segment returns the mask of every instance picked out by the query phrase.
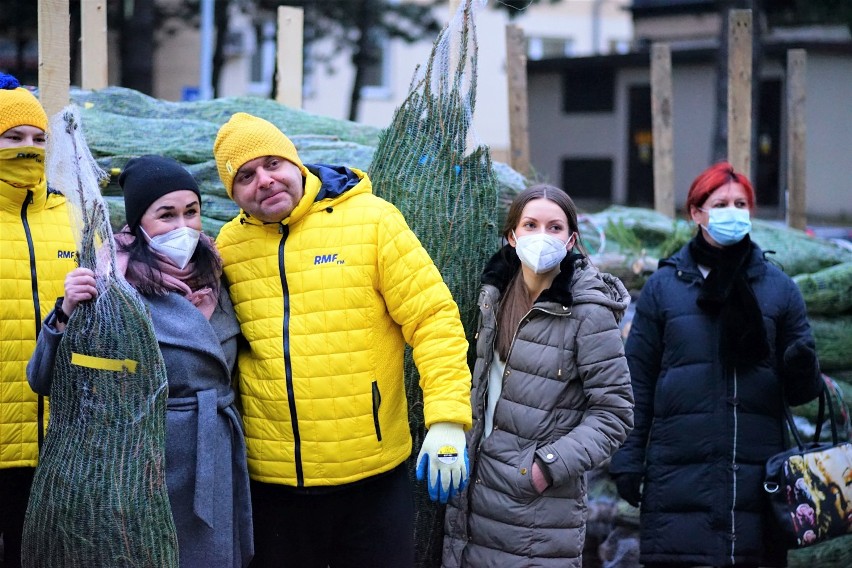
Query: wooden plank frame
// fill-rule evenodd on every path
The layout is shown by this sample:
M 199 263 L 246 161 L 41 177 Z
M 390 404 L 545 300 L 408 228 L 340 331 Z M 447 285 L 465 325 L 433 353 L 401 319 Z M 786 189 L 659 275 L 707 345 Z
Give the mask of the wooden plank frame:
M 728 101 L 728 160 L 736 170 L 751 179 L 750 168 L 751 164 L 752 86 L 752 10 L 730 10 L 729 22 Z
M 506 30 L 507 72 L 509 113 L 510 147 L 510 164 L 512 168 L 525 176 L 530 175 L 530 164 L 527 85 L 525 43 L 523 30 L 518 25 L 508 24 Z
M 792 49 L 787 52 L 786 100 L 787 116 L 787 161 L 786 224 L 793 228 L 804 230 L 807 224 L 806 213 L 806 87 L 807 55 L 805 49 Z
M 302 94 L 303 88 L 303 55 L 304 13 L 302 8 L 279 6 L 277 13 L 277 70 L 276 101 L 289 107 L 301 109 L 303 104 Z
M 63 109 L 70 102 L 70 13 L 69 0 L 38 0 L 38 33 L 39 55 L 38 59 L 39 73 L 38 87 L 40 101 L 49 117 Z
M 667 43 L 654 43 L 651 50 L 651 82 L 652 104 L 654 200 L 655 210 L 674 219 L 675 213 L 673 147 L 673 106 L 671 48 Z
M 81 0 L 81 68 L 82 72 L 81 87 L 87 90 L 95 90 L 104 88 L 108 86 L 108 66 L 107 13 L 106 0 Z

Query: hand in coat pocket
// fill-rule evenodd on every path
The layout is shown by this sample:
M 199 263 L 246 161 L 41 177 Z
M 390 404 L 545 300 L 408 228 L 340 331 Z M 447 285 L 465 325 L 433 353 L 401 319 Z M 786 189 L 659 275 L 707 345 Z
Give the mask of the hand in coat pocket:
M 539 464 L 537 460 L 534 460 L 531 468 L 532 484 L 535 490 L 541 495 L 552 483 L 546 470 Z

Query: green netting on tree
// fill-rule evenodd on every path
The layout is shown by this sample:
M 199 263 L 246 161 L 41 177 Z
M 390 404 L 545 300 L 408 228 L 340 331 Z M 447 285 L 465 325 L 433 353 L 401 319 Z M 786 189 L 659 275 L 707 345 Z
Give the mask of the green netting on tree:
M 459 306 L 464 326 L 470 341 L 474 332 L 479 275 L 485 263 L 497 246 L 497 186 L 487 146 L 478 145 L 468 151 L 475 100 L 477 48 L 472 1 L 466 0 L 438 37 L 424 69 L 418 69 L 408 97 L 396 111 L 390 127 L 383 132 L 369 172 L 376 193 L 398 207 L 436 264 Z M 443 535 L 443 509 L 430 501 L 424 484 L 417 482 L 415 541 L 418 566 L 439 566 Z M 409 349 L 406 354 L 406 382 L 414 447 L 408 473 L 414 478 L 414 462 L 425 433 L 421 390 L 418 386 L 419 378 Z
M 835 317 L 815 316 L 810 316 L 809 321 L 815 341 L 820 366 L 823 371 L 843 370 L 852 368 L 852 315 L 843 315 Z
M 751 235 L 752 240 L 764 251 L 775 251 L 767 257 L 777 262 L 786 274 L 793 276 L 804 273 L 812 273 L 837 264 L 848 262 L 852 262 L 852 251 L 837 245 L 827 240 L 810 236 L 802 231 L 779 225 L 779 224 L 757 219 L 752 219 L 753 228 Z
M 833 568 L 846 567 L 852 565 L 852 533 L 805 548 L 790 550 L 788 554 L 788 568 Z
M 846 262 L 812 273 L 800 274 L 793 277 L 794 282 L 798 285 L 807 307 L 809 314 L 819 314 L 834 315 L 852 309 L 852 262 Z
M 57 351 L 50 400 L 50 418 L 32 488 L 24 527 L 22 554 L 24 567 L 88 566 L 150 568 L 177 567 L 178 559 L 177 539 L 165 482 L 165 407 L 168 387 L 165 366 L 145 307 L 137 293 L 117 271 L 115 249 L 108 214 L 98 191 L 102 173 L 89 153 L 82 136 L 76 111 L 70 106 L 51 120 L 51 135 L 47 152 L 47 175 L 54 185 L 65 190 L 77 240 L 80 266 L 94 270 L 99 296 L 95 302 L 82 302 L 73 312 Z
M 370 146 L 377 145 L 380 129 L 354 122 L 332 119 L 282 105 L 273 100 L 254 97 L 231 97 L 195 102 L 172 102 L 156 99 L 130 89 L 114 87 L 96 91 L 72 90 L 72 101 L 85 108 L 83 114 L 85 133 L 94 156 L 117 154 L 116 148 L 138 145 L 132 155 L 162 154 L 177 158 L 159 150 L 159 145 L 175 145 L 186 139 L 190 154 L 212 156 L 212 143 L 219 128 L 236 112 L 246 112 L 270 121 L 292 137 L 299 135 L 325 136 L 330 139 Z M 206 146 L 203 142 L 203 132 L 195 132 L 199 127 L 202 131 L 213 130 Z M 135 124 L 134 129 L 124 130 L 129 124 Z M 110 139 L 119 143 L 117 147 L 110 144 Z M 139 136 L 146 132 L 151 136 Z

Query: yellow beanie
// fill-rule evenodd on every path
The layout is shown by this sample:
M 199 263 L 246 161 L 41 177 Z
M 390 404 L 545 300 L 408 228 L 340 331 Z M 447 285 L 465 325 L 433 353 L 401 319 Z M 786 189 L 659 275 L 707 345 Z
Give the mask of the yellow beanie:
M 307 175 L 308 171 L 302 163 L 293 143 L 279 128 L 264 119 L 245 113 L 240 112 L 235 114 L 219 129 L 214 145 L 214 154 L 219 175 L 229 196 L 232 196 L 234 178 L 239 168 L 251 160 L 265 156 L 279 156 L 291 162 L 299 167 L 303 175 Z
M 13 89 L 0 89 L 0 135 L 11 128 L 24 125 L 34 126 L 46 131 L 48 126 L 48 118 L 43 107 L 33 94 L 25 88 L 20 87 Z

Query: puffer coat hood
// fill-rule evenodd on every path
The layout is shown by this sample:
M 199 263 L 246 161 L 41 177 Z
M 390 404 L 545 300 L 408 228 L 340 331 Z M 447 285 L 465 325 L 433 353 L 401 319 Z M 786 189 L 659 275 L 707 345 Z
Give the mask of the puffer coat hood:
M 577 255 L 564 259 L 560 273 L 518 325 L 503 375 L 502 391 L 495 407 L 492 432 L 485 438 L 484 418 L 490 368 L 493 363 L 499 301 L 520 264 L 513 249 L 507 246 L 492 257 L 483 274 L 479 301 L 480 315 L 472 393 L 474 424 L 468 435 L 468 451 L 471 458 L 471 484 L 447 506 L 443 565 L 479 567 L 581 566 L 587 510 L 585 473 L 606 460 L 624 440 L 632 427 L 632 400 L 629 375 L 617 322 L 629 304 L 629 294 L 618 279 L 601 273 L 587 260 Z M 540 495 L 531 484 L 532 463 L 537 459 L 553 483 Z

